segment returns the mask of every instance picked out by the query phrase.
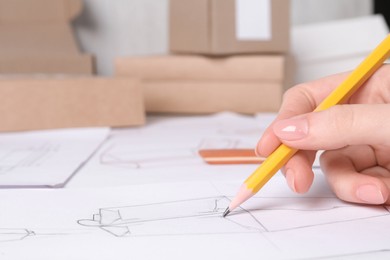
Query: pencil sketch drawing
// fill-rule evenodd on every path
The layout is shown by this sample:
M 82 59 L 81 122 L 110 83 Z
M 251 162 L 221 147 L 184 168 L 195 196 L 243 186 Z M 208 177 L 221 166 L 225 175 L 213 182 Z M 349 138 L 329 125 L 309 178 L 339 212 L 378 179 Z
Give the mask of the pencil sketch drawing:
M 58 151 L 59 147 L 59 144 L 46 142 L 44 143 L 27 146 L 21 145 L 20 147 L 16 145 L 12 147 L 0 147 L 0 174 L 6 174 L 18 168 L 39 166 L 46 159 Z
M 92 219 L 85 219 L 77 221 L 81 225 L 91 227 L 97 227 L 117 237 L 129 236 L 158 235 L 200 234 L 231 233 L 258 232 L 264 230 L 260 223 L 247 212 L 225 220 L 221 217 L 223 212 L 231 201 L 225 197 L 213 197 L 211 198 L 205 198 L 188 200 L 157 203 L 124 207 L 106 208 L 99 209 L 98 213 L 93 215 Z
M 204 164 L 198 154 L 198 150 L 203 149 L 227 149 L 236 148 L 243 146 L 241 140 L 233 138 L 204 138 L 197 144 L 195 144 L 167 142 L 166 145 L 160 143 L 158 147 L 155 143 L 144 144 L 135 148 L 130 144 L 125 144 L 121 142 L 114 142 L 107 147 L 100 155 L 100 164 L 113 166 L 124 167 L 134 169 L 168 166 L 168 167 L 194 165 Z
M 220 197 L 204 198 L 139 205 L 133 205 L 120 207 L 102 208 L 89 219 L 82 219 L 77 222 L 82 226 L 99 228 L 116 237 L 135 236 L 175 235 L 241 233 L 281 232 L 286 230 L 299 229 L 361 219 L 390 215 L 387 209 L 383 207 L 367 207 L 352 205 L 342 202 L 335 198 L 252 198 L 251 204 L 262 208 L 242 207 L 226 218 L 221 217 L 223 212 L 229 204 L 230 198 L 222 196 Z M 290 221 L 284 220 L 287 215 Z
M 29 228 L 0 228 L 0 243 L 5 242 L 15 242 L 33 238 L 52 237 L 68 236 L 81 235 L 93 235 L 92 232 L 79 229 L 75 229 L 63 228 L 57 227 L 59 228 L 48 228 L 50 229 L 45 228 L 35 229 L 33 230 Z
M 0 228 L 0 242 L 20 241 L 28 237 L 35 236 L 35 232 L 27 229 L 18 229 L 4 228 Z

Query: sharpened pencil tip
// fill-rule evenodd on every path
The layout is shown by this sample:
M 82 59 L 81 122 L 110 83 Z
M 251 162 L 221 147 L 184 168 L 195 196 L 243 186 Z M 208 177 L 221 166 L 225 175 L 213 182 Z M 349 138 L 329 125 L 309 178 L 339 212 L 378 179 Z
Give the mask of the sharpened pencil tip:
M 225 217 L 231 212 L 229 208 L 230 207 L 226 208 L 226 209 L 223 214 L 223 217 Z

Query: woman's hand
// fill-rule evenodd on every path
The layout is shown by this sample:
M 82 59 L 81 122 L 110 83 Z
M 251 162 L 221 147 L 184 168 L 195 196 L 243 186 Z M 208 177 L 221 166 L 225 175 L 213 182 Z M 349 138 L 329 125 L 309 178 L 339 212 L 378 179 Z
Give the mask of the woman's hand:
M 286 177 L 288 184 L 293 191 L 303 193 L 309 189 L 313 180 L 312 164 L 317 150 L 326 150 L 321 156 L 321 166 L 333 191 L 341 199 L 350 202 L 372 204 L 390 204 L 390 65 L 384 65 L 343 105 L 338 105 L 321 112 L 312 112 L 325 97 L 344 80 L 347 74 L 339 74 L 308 83 L 299 85 L 288 90 L 284 96 L 282 105 L 279 114 L 276 119 L 264 133 L 257 146 L 257 153 L 262 156 L 267 156 L 279 146 L 281 142 L 291 147 L 300 149 L 286 164 L 282 170 Z

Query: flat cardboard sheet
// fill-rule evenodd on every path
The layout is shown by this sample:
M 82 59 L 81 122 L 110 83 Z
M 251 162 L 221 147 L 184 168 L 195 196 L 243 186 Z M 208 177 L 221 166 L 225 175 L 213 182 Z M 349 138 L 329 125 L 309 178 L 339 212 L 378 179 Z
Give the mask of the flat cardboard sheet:
M 117 58 L 115 64 L 116 75 L 140 79 L 144 93 L 146 111 L 151 112 L 186 113 L 211 113 L 225 111 L 230 111 L 244 113 L 250 113 L 277 111 L 279 108 L 287 79 L 286 66 L 286 57 L 282 55 L 257 55 L 235 56 L 220 58 L 205 57 L 193 55 L 168 55 L 164 56 L 149 56 Z
M 94 73 L 94 69 L 91 62 L 94 58 L 92 56 L 87 54 L 73 55 L 64 55 L 60 54 L 56 55 L 41 55 L 31 54 L 19 55 L 21 54 L 9 55 L 5 54 L 0 61 L 0 74 L 14 75 L 23 74 L 49 74 L 54 75 L 59 73 L 63 74 L 65 71 L 67 75 L 90 75 Z
M 282 83 L 264 82 L 255 81 L 245 82 L 217 81 L 205 81 L 201 82 L 193 81 L 173 81 L 149 82 L 145 81 L 142 83 L 145 96 L 145 106 L 147 111 L 152 112 L 185 113 L 196 114 L 212 113 L 226 111 L 250 114 L 254 114 L 260 112 L 274 112 L 278 111 L 280 106 L 284 89 Z
M 160 56 L 146 56 L 118 57 L 115 61 L 115 74 L 121 76 L 128 76 L 142 79 L 159 81 L 174 80 L 192 80 L 225 81 L 253 81 L 276 82 L 282 82 L 285 78 L 285 69 L 286 57 L 283 55 L 244 55 L 221 57 L 220 58 L 195 55 L 162 55 Z
M 48 22 L 68 22 L 81 13 L 82 9 L 82 0 L 0 0 L 0 23 L 5 23 L 9 24 L 14 23 L 27 23 L 25 24 L 37 23 L 44 24 Z
M 0 96 L 5 97 L 0 104 L 0 131 L 14 131 L 44 129 L 78 127 L 117 126 L 117 127 L 139 125 L 144 123 L 144 110 L 142 90 L 138 82 L 127 78 L 70 77 L 66 76 L 49 77 L 45 76 L 39 77 L 27 77 L 0 78 Z
M 0 0 L 0 74 L 39 73 L 93 74 L 94 70 L 94 61 L 92 56 L 80 54 L 79 48 L 73 33 L 70 22 L 82 11 L 82 0 Z

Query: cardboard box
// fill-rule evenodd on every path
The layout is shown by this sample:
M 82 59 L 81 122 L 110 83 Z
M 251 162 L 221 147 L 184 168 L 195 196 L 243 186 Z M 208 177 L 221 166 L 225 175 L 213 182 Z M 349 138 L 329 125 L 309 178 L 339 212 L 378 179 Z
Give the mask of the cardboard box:
M 0 73 L 65 73 L 92 74 L 94 70 L 93 62 L 93 58 L 88 55 L 81 54 L 74 37 L 70 23 L 82 10 L 82 4 L 81 0 L 0 0 Z
M 276 112 L 280 108 L 283 91 L 283 84 L 275 82 L 263 82 L 255 81 L 243 82 L 221 81 L 172 81 L 166 82 L 162 81 L 160 82 L 143 82 L 143 89 L 145 96 L 145 106 L 148 112 L 178 113 L 199 114 L 227 111 L 250 114 L 254 114 L 260 112 Z
M 0 24 L 0 45 L 1 43 L 0 55 L 31 55 L 31 54 L 48 56 L 59 55 L 59 54 L 76 56 L 80 53 L 72 32 L 70 25 L 65 23 L 41 24 L 22 24 L 18 23 L 16 24 Z
M 292 35 L 291 50 L 295 60 L 296 65 L 294 83 L 300 83 L 309 81 L 333 74 L 352 70 L 360 64 L 364 59 L 389 33 L 389 29 L 384 18 L 380 15 L 373 15 L 371 16 L 363 17 L 298 26 L 293 28 Z
M 0 23 L 22 23 L 27 24 L 33 22 L 43 24 L 49 22 L 56 22 L 69 21 L 79 15 L 82 9 L 82 1 L 78 0 L 0 0 Z
M 33 73 L 56 74 L 60 73 L 73 74 L 84 74 L 88 75 L 93 74 L 94 71 L 91 62 L 92 64 L 93 57 L 90 55 L 81 54 L 76 56 L 69 55 L 38 56 L 40 55 L 13 55 L 15 56 L 6 55 L 2 56 L 0 62 L 0 74 L 24 74 Z
M 281 82 L 284 78 L 284 73 L 285 57 L 281 55 L 244 55 L 224 57 L 207 57 L 195 55 L 164 55 L 160 56 L 149 56 L 119 57 L 115 59 L 115 74 L 151 80 L 216 80 L 220 81 L 235 80 L 243 80 L 274 81 Z
M 0 131 L 13 131 L 47 129 L 56 128 L 105 126 L 117 127 L 139 125 L 143 124 L 145 120 L 141 85 L 136 81 L 124 78 L 111 78 L 75 77 L 70 78 L 63 76 L 51 77 L 44 77 L 28 77 L 0 78 L 0 96 L 4 97 L 0 105 Z
M 115 64 L 115 72 L 117 76 L 126 76 L 140 79 L 143 87 L 146 111 L 151 112 L 186 113 L 211 113 L 229 110 L 234 112 L 251 113 L 277 111 L 280 105 L 282 94 L 284 90 L 285 76 L 285 58 L 281 55 L 259 56 L 234 56 L 223 58 L 211 58 L 188 55 L 174 55 L 170 56 L 140 57 L 117 58 Z
M 171 52 L 182 53 L 193 53 L 219 55 L 224 54 L 253 53 L 286 53 L 289 47 L 290 15 L 289 0 L 257 0 L 253 1 L 241 0 L 170 0 L 170 48 Z

